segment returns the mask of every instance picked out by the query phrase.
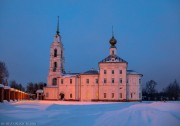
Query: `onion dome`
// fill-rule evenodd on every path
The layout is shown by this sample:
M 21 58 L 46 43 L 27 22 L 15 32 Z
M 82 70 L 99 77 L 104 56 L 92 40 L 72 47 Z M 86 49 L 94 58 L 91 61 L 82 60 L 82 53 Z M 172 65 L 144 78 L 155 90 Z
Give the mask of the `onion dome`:
M 115 46 L 117 42 L 117 41 L 114 37 L 113 35 L 112 37 L 109 41 L 109 42 L 111 45 L 111 47 L 117 47 Z

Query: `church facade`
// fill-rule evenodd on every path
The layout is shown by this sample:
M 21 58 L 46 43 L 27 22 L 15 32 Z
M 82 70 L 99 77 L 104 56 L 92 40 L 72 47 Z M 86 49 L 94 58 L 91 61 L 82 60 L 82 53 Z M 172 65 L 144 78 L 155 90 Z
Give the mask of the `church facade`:
M 83 73 L 66 73 L 64 66 L 64 48 L 61 40 L 61 36 L 59 32 L 59 25 L 57 28 L 56 34 L 52 43 L 50 50 L 50 65 L 49 69 L 47 86 L 43 88 L 44 92 L 44 100 L 54 100 L 89 101 L 138 101 L 142 100 L 142 90 L 141 81 L 142 75 L 132 70 L 128 70 L 128 62 L 118 56 L 117 55 L 117 50 L 116 45 L 117 41 L 113 34 L 109 42 L 110 44 L 109 55 L 98 63 L 99 67 L 99 70 L 92 69 L 87 71 Z

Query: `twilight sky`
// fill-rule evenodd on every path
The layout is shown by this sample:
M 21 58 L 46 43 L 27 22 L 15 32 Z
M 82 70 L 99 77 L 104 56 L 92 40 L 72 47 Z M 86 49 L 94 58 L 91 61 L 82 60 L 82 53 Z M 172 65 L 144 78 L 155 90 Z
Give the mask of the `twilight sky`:
M 10 75 L 9 80 L 14 80 L 25 85 L 29 82 L 46 82 L 48 73 L 50 53 L 50 46 L 56 31 L 57 21 L 58 14 L 60 18 L 60 32 L 65 50 L 65 70 L 73 72 L 84 72 L 92 68 L 98 69 L 98 62 L 109 55 L 109 39 L 111 38 L 112 32 L 111 27 L 114 26 L 114 35 L 118 42 L 117 44 L 118 54 L 120 57 L 128 61 L 128 69 L 132 69 L 143 74 L 143 85 L 147 81 L 151 79 L 155 80 L 158 84 L 158 88 L 160 89 L 164 87 L 175 79 L 180 82 L 180 0 L 76 0 L 51 0 L 47 1 L 43 0 L 0 0 L 0 61 L 4 61 L 8 68 Z

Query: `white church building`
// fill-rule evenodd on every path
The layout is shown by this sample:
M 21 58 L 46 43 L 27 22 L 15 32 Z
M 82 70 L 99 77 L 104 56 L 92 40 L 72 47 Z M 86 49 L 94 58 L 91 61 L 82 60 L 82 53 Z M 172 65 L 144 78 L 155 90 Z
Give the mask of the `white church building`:
M 117 50 L 116 45 L 117 41 L 113 34 L 109 41 L 110 45 L 109 51 L 109 55 L 98 63 L 99 69 L 97 70 L 92 69 L 87 71 L 83 73 L 66 73 L 64 66 L 64 50 L 59 31 L 59 20 L 58 25 L 55 37 L 50 49 L 50 65 L 49 69 L 47 86 L 43 88 L 44 94 L 44 100 L 54 100 L 89 101 L 138 101 L 142 100 L 142 90 L 141 79 L 143 75 L 136 72 L 132 70 L 128 70 L 128 62 L 121 58 L 117 54 Z

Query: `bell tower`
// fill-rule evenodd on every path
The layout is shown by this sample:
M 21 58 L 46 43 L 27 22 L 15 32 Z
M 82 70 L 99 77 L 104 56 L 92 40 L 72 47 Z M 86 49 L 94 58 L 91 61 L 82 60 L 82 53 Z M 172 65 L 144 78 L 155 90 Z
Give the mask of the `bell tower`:
M 51 45 L 50 52 L 50 64 L 48 76 L 48 86 L 57 86 L 57 78 L 62 76 L 65 72 L 64 67 L 64 50 L 63 45 L 61 40 L 61 36 L 59 30 L 59 17 L 58 15 L 57 29 L 55 37 L 54 35 L 54 40 Z

